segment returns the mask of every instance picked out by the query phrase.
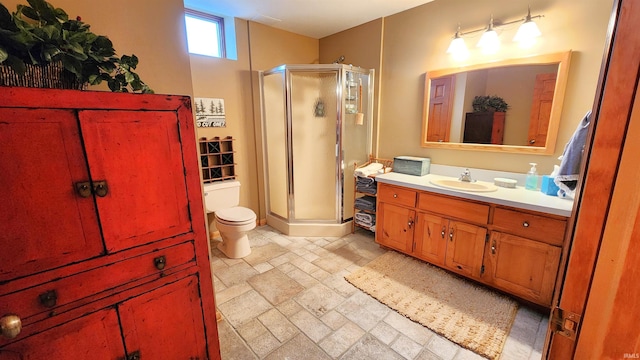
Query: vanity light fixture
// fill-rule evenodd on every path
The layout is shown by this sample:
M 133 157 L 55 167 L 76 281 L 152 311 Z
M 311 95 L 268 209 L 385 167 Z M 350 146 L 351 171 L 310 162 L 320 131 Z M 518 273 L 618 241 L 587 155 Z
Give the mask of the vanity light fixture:
M 508 25 L 516 24 L 520 22 L 522 23 L 513 39 L 516 43 L 517 41 L 521 47 L 529 47 L 533 45 L 536 37 L 540 37 L 541 33 L 533 19 L 540 18 L 545 15 L 538 15 L 532 16 L 529 6 L 526 17 L 511 21 L 494 24 L 493 14 L 491 17 L 488 27 L 462 32 L 459 25 L 447 51 L 457 61 L 465 60 L 469 54 L 463 36 L 484 31 L 477 45 L 481 50 L 483 54 L 492 54 L 498 52 L 500 45 L 500 41 L 496 30 Z
M 486 31 L 482 35 L 477 45 L 477 46 L 481 48 L 483 54 L 493 54 L 497 52 L 500 46 L 500 41 L 497 33 L 494 28 L 493 15 L 491 15 L 489 25 Z
M 521 47 L 527 48 L 533 45 L 537 37 L 541 36 L 541 33 L 536 23 L 532 19 L 533 18 L 531 15 L 530 8 L 529 6 L 527 15 L 523 23 L 522 23 L 513 39 L 514 41 L 519 43 Z M 536 17 L 541 17 L 541 15 L 537 15 Z
M 451 54 L 455 61 L 463 61 L 467 59 L 469 55 L 469 52 L 464 40 L 460 35 L 460 28 L 459 26 L 447 50 L 447 53 Z

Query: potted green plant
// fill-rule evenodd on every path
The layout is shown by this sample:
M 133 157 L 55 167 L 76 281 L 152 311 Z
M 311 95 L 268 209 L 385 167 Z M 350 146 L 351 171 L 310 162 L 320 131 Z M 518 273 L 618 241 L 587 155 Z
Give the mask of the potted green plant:
M 153 92 L 134 71 L 138 63 L 138 58 L 134 55 L 117 57 L 111 41 L 106 36 L 97 35 L 90 31 L 90 26 L 82 21 L 80 17 L 71 20 L 65 11 L 43 0 L 27 0 L 30 5 L 18 5 L 16 12 L 12 13 L 0 2 L 0 64 L 3 78 L 7 73 L 9 78 L 21 80 L 29 73 L 46 74 L 46 67 L 59 67 L 62 72 L 62 77 L 73 80 L 83 88 L 88 84 L 96 85 L 105 80 L 112 92 L 136 92 L 149 93 Z M 0 84 L 13 85 L 10 81 L 5 81 Z M 35 80 L 36 85 L 41 81 Z
M 484 95 L 482 96 L 475 96 L 472 102 L 473 112 L 506 112 L 509 106 L 501 97 L 494 95 Z

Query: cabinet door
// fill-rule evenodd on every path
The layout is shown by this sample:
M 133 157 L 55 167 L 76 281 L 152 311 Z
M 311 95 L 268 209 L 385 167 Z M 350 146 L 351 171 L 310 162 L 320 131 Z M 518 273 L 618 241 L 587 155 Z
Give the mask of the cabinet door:
M 402 207 L 386 203 L 379 202 L 377 209 L 376 241 L 381 245 L 396 249 L 405 253 L 411 253 L 413 249 L 413 242 L 415 211 Z
M 415 243 L 416 243 L 414 255 L 435 265 L 443 266 L 445 262 L 445 257 L 448 235 L 448 221 L 439 216 L 421 212 L 418 212 L 417 215 L 415 233 Z
M 103 180 L 107 181 L 108 193 L 104 196 L 95 196 L 107 251 L 115 251 L 190 231 L 191 227 L 188 209 L 188 202 L 179 126 L 176 113 L 167 111 L 81 111 L 79 115 L 91 176 L 94 182 Z
M 116 309 L 106 309 L 88 315 L 10 344 L 0 348 L 0 360 L 31 360 L 54 359 L 76 359 L 111 360 L 124 359 L 124 351 Z
M 470 277 L 479 278 L 481 274 L 481 269 L 484 251 L 484 247 L 487 231 L 485 228 L 480 227 L 456 221 L 449 221 L 448 228 L 448 241 L 446 255 L 445 266 L 453 271 Z
M 90 258 L 104 252 L 93 199 L 89 191 L 84 198 L 76 189 L 76 184 L 90 180 L 80 139 L 77 119 L 72 111 L 56 110 L 14 109 L 2 108 L 0 112 L 0 194 L 0 242 L 2 246 L 0 253 L 0 282 Z
M 143 359 L 209 359 L 207 351 L 206 335 L 198 287 L 198 278 L 195 274 L 179 281 L 167 285 L 129 300 L 118 306 L 128 356 L 137 353 Z
M 487 280 L 496 286 L 523 298 L 545 306 L 550 306 L 561 252 L 561 248 L 547 244 L 508 234 L 497 232 L 492 232 L 490 243 L 490 253 L 487 257 L 486 266 L 489 272 L 489 276 Z

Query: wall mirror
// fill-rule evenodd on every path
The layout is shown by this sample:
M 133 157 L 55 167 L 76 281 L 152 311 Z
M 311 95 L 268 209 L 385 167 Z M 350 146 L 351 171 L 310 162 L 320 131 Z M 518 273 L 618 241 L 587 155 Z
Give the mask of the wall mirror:
M 455 68 L 430 71 L 426 73 L 424 107 L 421 146 L 425 147 L 521 153 L 554 154 L 568 74 L 571 51 L 565 52 L 519 58 Z M 484 111 L 477 107 L 474 112 L 474 99 L 478 96 L 496 96 L 503 99 L 509 107 L 505 112 Z

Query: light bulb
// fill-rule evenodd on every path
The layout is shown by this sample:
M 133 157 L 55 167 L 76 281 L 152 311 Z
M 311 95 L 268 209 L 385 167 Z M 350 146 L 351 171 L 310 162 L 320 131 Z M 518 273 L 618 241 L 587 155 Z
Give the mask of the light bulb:
M 497 52 L 500 47 L 500 42 L 497 33 L 491 27 L 489 30 L 485 31 L 479 41 L 477 46 L 480 47 L 483 54 L 493 54 Z
M 491 16 L 490 22 L 488 28 L 483 34 L 477 45 L 479 47 L 480 47 L 483 54 L 493 54 L 497 52 L 500 46 L 500 42 L 498 36 L 498 35 L 494 29 L 493 16 Z
M 541 36 L 541 33 L 536 24 L 536 23 L 529 19 L 522 24 L 519 28 L 516 34 L 513 39 L 514 41 L 519 43 L 520 46 L 525 48 L 530 47 L 535 43 L 536 37 Z
M 455 61 L 461 61 L 466 60 L 469 56 L 469 52 L 465 42 L 463 38 L 461 38 L 456 32 L 456 36 L 452 40 L 446 52 L 452 56 Z

